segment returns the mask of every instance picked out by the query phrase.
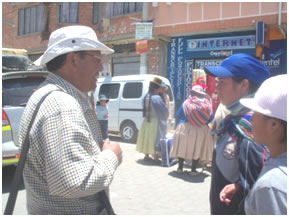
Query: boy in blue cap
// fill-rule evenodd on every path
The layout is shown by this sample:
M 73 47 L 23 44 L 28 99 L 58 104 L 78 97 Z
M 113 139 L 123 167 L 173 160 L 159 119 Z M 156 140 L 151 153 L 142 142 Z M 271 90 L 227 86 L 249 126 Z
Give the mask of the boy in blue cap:
M 225 59 L 220 66 L 210 67 L 205 67 L 205 72 L 212 76 L 217 77 L 216 91 L 222 104 L 230 111 L 221 122 L 220 127 L 212 133 L 217 134 L 217 140 L 214 148 L 212 166 L 212 172 L 210 196 L 211 214 L 244 214 L 243 202 L 248 192 L 256 180 L 262 168 L 263 162 L 268 156 L 263 145 L 256 144 L 253 140 L 250 120 L 252 113 L 249 109 L 240 104 L 240 99 L 245 98 L 252 97 L 263 81 L 269 77 L 269 71 L 262 63 L 255 58 L 247 54 L 239 53 L 231 56 Z M 224 203 L 221 199 L 221 194 L 226 194 L 227 198 L 231 199 L 230 203 Z

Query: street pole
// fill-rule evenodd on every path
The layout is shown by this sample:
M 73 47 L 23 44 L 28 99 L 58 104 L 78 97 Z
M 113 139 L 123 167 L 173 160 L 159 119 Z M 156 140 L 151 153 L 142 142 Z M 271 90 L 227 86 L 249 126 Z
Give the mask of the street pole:
M 147 74 L 147 55 L 146 53 L 142 53 L 140 56 L 140 74 Z M 148 19 L 148 2 L 143 2 L 143 3 L 142 19 L 145 23 Z

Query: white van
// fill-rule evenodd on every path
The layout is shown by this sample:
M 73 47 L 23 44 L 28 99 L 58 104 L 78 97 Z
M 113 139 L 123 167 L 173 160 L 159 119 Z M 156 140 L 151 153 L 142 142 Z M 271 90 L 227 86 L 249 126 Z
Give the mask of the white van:
M 100 95 L 104 95 L 109 99 L 108 106 L 109 110 L 108 131 L 111 133 L 120 133 L 123 141 L 126 142 L 135 143 L 137 139 L 138 132 L 141 126 L 143 119 L 143 100 L 144 96 L 148 93 L 150 81 L 154 79 L 154 77 L 158 77 L 164 81 L 168 87 L 167 89 L 167 93 L 170 99 L 170 113 L 174 115 L 174 98 L 172 92 L 170 83 L 168 79 L 160 76 L 148 74 L 138 75 L 119 76 L 111 77 L 99 78 L 97 82 L 97 87 L 94 96 L 96 103 Z M 174 123 L 174 118 L 170 124 L 171 127 Z

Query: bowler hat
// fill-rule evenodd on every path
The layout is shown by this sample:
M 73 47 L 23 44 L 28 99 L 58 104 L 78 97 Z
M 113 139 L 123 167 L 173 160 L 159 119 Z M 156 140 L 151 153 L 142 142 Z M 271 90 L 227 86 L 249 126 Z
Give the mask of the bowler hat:
M 156 77 L 154 77 L 154 78 L 151 82 L 159 86 L 160 88 L 162 85 L 162 80 L 160 78 Z
M 74 25 L 76 26 L 68 26 L 58 29 L 51 33 L 49 38 L 48 47 L 42 56 L 35 61 L 35 65 L 44 65 L 58 56 L 68 53 L 72 52 L 81 51 L 99 51 L 103 54 L 110 54 L 114 52 L 114 50 L 108 47 L 99 41 L 94 30 L 87 26 Z

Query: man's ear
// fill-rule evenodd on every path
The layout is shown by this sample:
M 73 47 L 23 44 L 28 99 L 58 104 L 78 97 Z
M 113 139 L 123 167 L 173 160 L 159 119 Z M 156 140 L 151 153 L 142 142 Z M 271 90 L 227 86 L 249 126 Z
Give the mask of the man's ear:
M 275 118 L 270 118 L 270 126 L 273 131 L 278 130 L 281 126 L 282 128 L 281 124 L 280 120 L 279 120 Z
M 70 63 L 74 65 L 77 61 L 77 55 L 74 53 L 68 53 L 66 57 L 66 60 L 69 64 Z
M 246 93 L 247 92 L 248 93 L 250 85 L 250 83 L 248 79 L 243 79 L 240 83 L 240 85 L 242 92 Z

